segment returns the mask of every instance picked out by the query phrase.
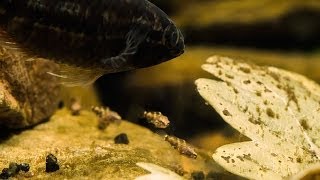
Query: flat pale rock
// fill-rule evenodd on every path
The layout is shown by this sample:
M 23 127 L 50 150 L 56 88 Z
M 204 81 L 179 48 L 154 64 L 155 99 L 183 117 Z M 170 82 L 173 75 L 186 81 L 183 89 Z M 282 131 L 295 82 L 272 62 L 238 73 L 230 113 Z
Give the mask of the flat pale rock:
M 179 170 L 181 166 L 181 155 L 159 136 L 146 129 L 128 122 L 124 121 L 119 125 L 113 124 L 108 127 L 105 131 L 98 130 L 97 125 L 98 119 L 93 113 L 86 111 L 81 111 L 80 116 L 72 116 L 69 110 L 63 109 L 55 113 L 48 122 L 39 125 L 32 129 L 24 131 L 20 134 L 8 136 L 8 138 L 0 141 L 0 169 L 7 167 L 10 162 L 23 163 L 29 163 L 31 173 L 25 174 L 21 173 L 15 177 L 19 179 L 29 175 L 33 179 L 133 179 L 138 176 L 149 173 L 135 164 L 138 162 L 152 163 L 168 169 L 174 172 Z M 46 157 L 50 152 L 57 157 L 60 168 L 57 172 L 45 173 L 45 161 Z M 114 138 L 121 133 L 126 133 L 129 140 L 129 144 L 114 144 Z

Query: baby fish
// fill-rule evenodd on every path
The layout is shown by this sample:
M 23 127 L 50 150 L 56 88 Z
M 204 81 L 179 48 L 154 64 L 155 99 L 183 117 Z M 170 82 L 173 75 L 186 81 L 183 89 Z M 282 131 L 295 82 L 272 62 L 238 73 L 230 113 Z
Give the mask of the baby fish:
M 73 116 L 77 116 L 80 115 L 80 114 L 82 107 L 80 100 L 75 98 L 73 98 L 72 97 L 71 102 L 69 109 L 70 109 L 71 113 Z
M 148 122 L 149 123 L 153 124 L 156 128 L 160 128 L 163 129 L 167 128 L 170 124 L 170 122 L 167 116 L 164 115 L 160 112 L 150 112 L 144 111 L 143 116 Z
M 152 66 L 174 58 L 180 55 L 184 52 L 184 39 L 181 32 L 165 13 L 153 4 L 146 0 L 42 0 L 1 0 L 0 5 L 0 47 L 17 54 L 27 60 L 40 60 L 44 59 L 51 60 L 59 64 L 60 68 L 59 72 L 48 72 L 51 74 L 60 77 L 65 84 L 72 86 L 90 84 L 104 74 L 130 70 L 138 68 Z
M 105 107 L 94 106 L 91 108 L 93 112 L 97 115 L 99 119 L 98 120 L 98 128 L 101 130 L 103 130 L 107 128 L 111 123 L 115 123 L 119 124 L 120 123 L 122 118 L 121 117 L 117 112 L 111 110 L 109 109 L 111 108 Z
M 180 152 L 180 154 L 184 155 L 190 158 L 196 159 L 197 158 L 197 154 L 192 146 L 190 145 L 184 140 L 173 136 L 166 135 L 164 136 L 165 140 L 165 141 L 169 142 L 171 145 L 172 146 Z

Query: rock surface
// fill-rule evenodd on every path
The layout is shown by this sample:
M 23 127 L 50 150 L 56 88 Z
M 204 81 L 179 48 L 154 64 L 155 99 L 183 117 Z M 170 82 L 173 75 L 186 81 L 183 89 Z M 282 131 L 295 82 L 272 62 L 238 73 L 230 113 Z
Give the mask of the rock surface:
M 181 166 L 181 155 L 159 136 L 146 129 L 125 121 L 118 125 L 114 124 L 110 126 L 104 131 L 98 130 L 97 125 L 97 118 L 93 113 L 86 111 L 81 111 L 80 116 L 72 116 L 70 112 L 66 108 L 59 111 L 47 122 L 25 131 L 19 134 L 11 135 L 0 141 L 0 168 L 4 168 L 8 166 L 10 162 L 25 163 L 30 163 L 30 173 L 21 173 L 15 177 L 19 179 L 27 176 L 33 179 L 132 179 L 140 175 L 149 173 L 136 165 L 137 162 L 144 162 L 153 163 L 169 169 L 173 171 L 179 171 Z M 45 173 L 45 164 L 46 156 L 50 153 L 57 157 L 60 169 L 51 173 Z M 129 144 L 114 144 L 114 138 L 121 133 L 128 134 Z
M 25 61 L 18 54 L 14 54 L 1 47 L 0 50 L 0 127 L 13 128 L 24 128 L 36 124 L 45 120 L 53 113 L 57 106 L 59 90 L 58 80 L 54 77 L 46 73 L 57 67 L 52 63 L 47 61 Z

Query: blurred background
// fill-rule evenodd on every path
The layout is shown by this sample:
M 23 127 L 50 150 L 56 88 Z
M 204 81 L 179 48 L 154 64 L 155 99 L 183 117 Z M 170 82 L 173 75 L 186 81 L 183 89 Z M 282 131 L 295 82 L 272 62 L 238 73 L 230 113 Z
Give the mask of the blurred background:
M 181 57 L 154 67 L 128 72 L 106 75 L 98 80 L 95 85 L 103 104 L 118 112 L 126 119 L 140 124 L 139 117 L 144 110 L 160 111 L 169 117 L 172 127 L 168 129 L 168 133 L 187 139 L 195 145 L 199 147 L 212 149 L 219 145 L 221 136 L 225 140 L 229 137 L 234 137 L 235 133 L 214 111 L 210 106 L 206 105 L 196 90 L 194 83 L 196 79 L 210 76 L 200 68 L 207 58 L 212 55 L 222 55 L 246 60 L 261 65 L 270 65 L 301 73 L 316 81 L 320 82 L 320 23 L 320 0 L 261 0 L 257 1 L 245 0 L 150 0 L 166 12 L 176 23 L 181 29 L 185 37 L 186 45 L 186 52 Z

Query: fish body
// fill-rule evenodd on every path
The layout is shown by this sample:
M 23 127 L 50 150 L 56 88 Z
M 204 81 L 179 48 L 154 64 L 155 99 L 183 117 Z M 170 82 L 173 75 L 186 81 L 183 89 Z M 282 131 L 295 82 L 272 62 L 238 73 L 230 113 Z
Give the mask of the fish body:
M 158 128 L 163 129 L 167 128 L 170 124 L 170 122 L 167 116 L 164 115 L 160 112 L 152 112 L 144 111 L 143 116 L 148 122 L 149 123 L 154 125 L 154 127 Z
M 165 141 L 169 142 L 171 145 L 173 147 L 179 151 L 180 153 L 181 154 L 191 158 L 196 159 L 198 155 L 197 154 L 195 151 L 195 149 L 184 140 L 176 137 L 174 136 L 165 135 L 164 137 Z
M 28 58 L 47 59 L 51 60 L 70 68 L 60 71 L 67 74 L 60 74 L 64 78 L 70 78 L 77 79 L 77 75 L 85 83 L 94 80 L 103 74 L 129 70 L 142 67 L 146 67 L 158 64 L 176 57 L 182 54 L 184 50 L 184 40 L 181 32 L 164 12 L 147 0 L 1 0 L 0 5 L 0 41 L 2 46 L 12 50 L 19 49 L 28 60 Z M 80 73 L 68 74 L 76 67 L 83 71 Z M 95 78 L 91 77 L 89 73 L 93 73 Z M 51 73 L 55 75 L 59 74 Z
M 92 112 L 94 112 L 98 117 L 98 127 L 100 130 L 104 130 L 112 123 L 120 124 L 122 118 L 121 117 L 117 112 L 113 111 L 107 107 L 103 107 L 93 106 L 92 108 Z

